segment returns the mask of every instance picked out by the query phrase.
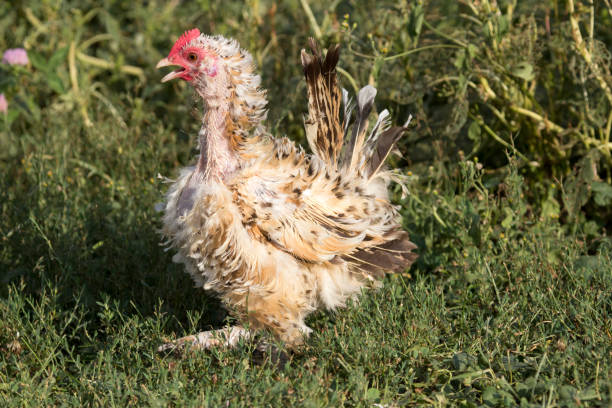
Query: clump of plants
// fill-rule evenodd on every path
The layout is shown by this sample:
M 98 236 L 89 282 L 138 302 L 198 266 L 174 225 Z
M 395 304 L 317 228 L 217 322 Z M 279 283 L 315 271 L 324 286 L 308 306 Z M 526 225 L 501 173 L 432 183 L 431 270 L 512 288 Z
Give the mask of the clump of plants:
M 404 148 L 409 163 L 427 165 L 440 161 L 451 166 L 463 158 L 480 160 L 487 170 L 483 180 L 488 188 L 497 186 L 509 175 L 506 151 L 514 149 L 520 171 L 524 176 L 530 203 L 568 220 L 574 220 L 577 203 L 570 204 L 565 195 L 579 184 L 585 186 L 578 207 L 586 210 L 587 218 L 595 219 L 601 227 L 610 223 L 612 196 L 612 144 L 610 140 L 612 128 L 612 81 L 609 46 L 611 42 L 612 10 L 610 2 L 588 3 L 572 1 L 562 2 L 465 0 L 457 2 L 419 1 L 390 5 L 377 12 L 375 7 L 353 7 L 345 17 L 342 39 L 347 43 L 349 65 L 366 64 L 355 83 L 374 82 L 397 110 L 416 112 L 417 126 Z M 375 14 L 371 21 L 363 18 L 365 9 Z

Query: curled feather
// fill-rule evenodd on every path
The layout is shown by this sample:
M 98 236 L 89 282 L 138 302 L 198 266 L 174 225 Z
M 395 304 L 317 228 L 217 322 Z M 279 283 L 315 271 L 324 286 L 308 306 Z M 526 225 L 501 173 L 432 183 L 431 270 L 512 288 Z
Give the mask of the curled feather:
M 368 159 L 365 173 L 371 176 L 375 175 L 384 163 L 384 162 L 394 147 L 397 142 L 406 131 L 406 127 L 393 127 L 381 133 L 381 134 L 375 148 Z
M 367 119 L 372 109 L 377 90 L 372 85 L 368 85 L 360 89 L 357 98 L 358 108 L 356 119 L 353 125 L 351 139 L 347 146 L 347 151 L 346 162 L 350 171 L 356 170 L 360 156 L 359 154 L 364 146 L 365 136 L 367 128 Z

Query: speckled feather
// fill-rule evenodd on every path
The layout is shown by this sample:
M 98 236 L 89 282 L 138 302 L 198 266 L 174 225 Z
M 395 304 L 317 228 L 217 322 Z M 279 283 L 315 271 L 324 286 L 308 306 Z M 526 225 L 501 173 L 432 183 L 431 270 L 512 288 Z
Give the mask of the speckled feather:
M 344 130 L 339 119 L 340 99 L 334 71 L 337 60 L 337 48 L 332 49 L 336 54 L 323 60 L 321 56 L 301 53 L 309 86 L 309 117 L 306 126 L 315 127 L 311 143 L 322 147 L 310 156 L 287 138 L 274 138 L 264 130 L 266 95 L 259 87 L 260 79 L 254 74 L 251 56 L 239 48 L 235 41 L 201 35 L 183 46 L 201 46 L 214 53 L 220 73 L 201 81 L 194 80 L 193 86 L 204 99 L 206 110 L 200 135 L 201 154 L 197 165 L 183 169 L 167 193 L 163 229 L 167 245 L 177 251 L 173 259 L 184 264 L 197 286 L 216 292 L 232 313 L 249 323 L 252 329 L 267 329 L 291 346 L 299 345 L 311 330 L 303 323 L 306 316 L 318 308 L 336 309 L 365 287 L 378 286 L 383 273 L 405 270 L 416 258 L 414 247 L 401 227 L 399 214 L 389 201 L 387 189 L 389 174 L 379 168 L 371 174 L 372 147 L 367 158 L 365 143 L 349 157 L 359 165 L 343 166 L 340 160 Z M 369 138 L 384 135 L 384 126 Z

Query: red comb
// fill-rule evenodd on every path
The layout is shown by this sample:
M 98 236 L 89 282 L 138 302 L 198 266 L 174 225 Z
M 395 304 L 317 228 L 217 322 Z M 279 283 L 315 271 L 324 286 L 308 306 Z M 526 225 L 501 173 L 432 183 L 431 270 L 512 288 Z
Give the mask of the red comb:
M 182 48 L 184 46 L 192 40 L 197 37 L 201 34 L 199 29 L 195 28 L 184 32 L 175 43 L 172 48 L 168 56 L 171 57 L 178 53 Z

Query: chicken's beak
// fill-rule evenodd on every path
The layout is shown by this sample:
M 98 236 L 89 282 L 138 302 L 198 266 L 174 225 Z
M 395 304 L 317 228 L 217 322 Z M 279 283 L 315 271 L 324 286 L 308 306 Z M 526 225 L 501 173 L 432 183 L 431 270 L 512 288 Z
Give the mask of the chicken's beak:
M 163 58 L 157 63 L 156 68 L 158 69 L 164 67 L 173 65 L 168 58 Z
M 185 70 L 185 68 L 181 67 L 180 68 L 173 71 L 169 73 L 161 79 L 162 84 L 163 83 L 181 76 L 181 75 Z M 174 66 L 179 65 L 172 62 L 167 58 L 164 58 L 158 62 L 156 66 L 157 69 L 168 66 Z

